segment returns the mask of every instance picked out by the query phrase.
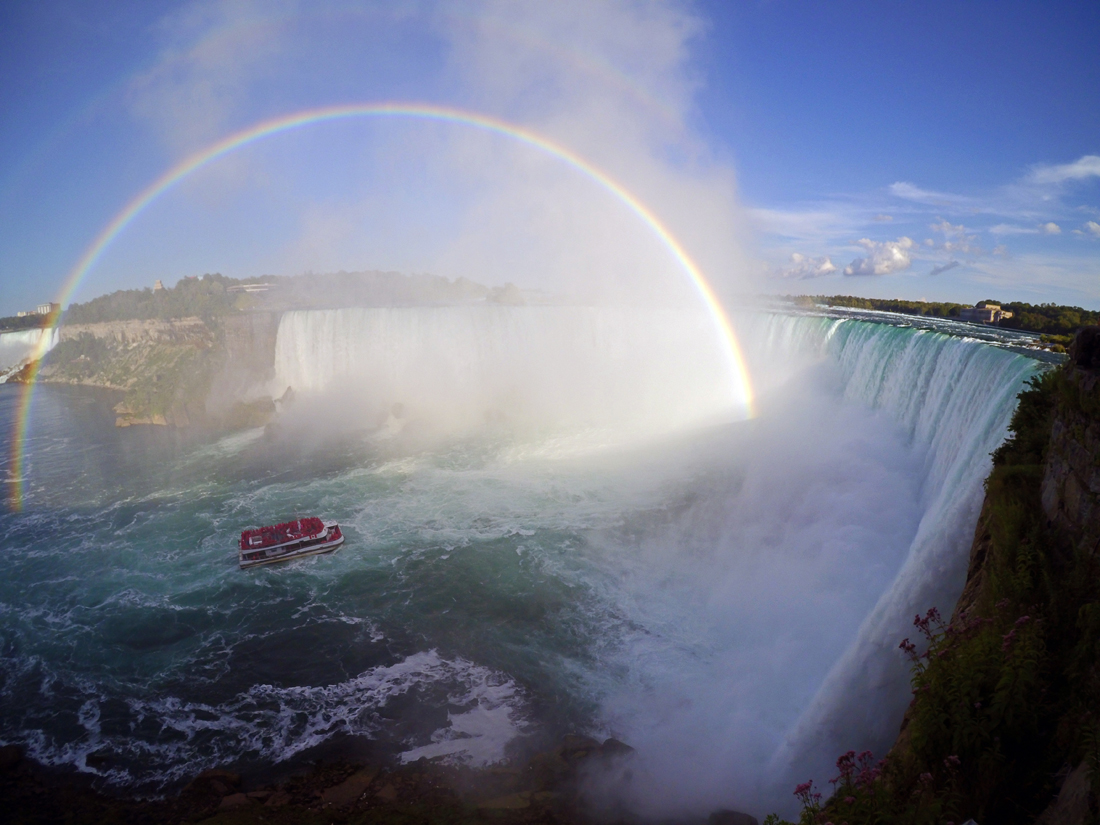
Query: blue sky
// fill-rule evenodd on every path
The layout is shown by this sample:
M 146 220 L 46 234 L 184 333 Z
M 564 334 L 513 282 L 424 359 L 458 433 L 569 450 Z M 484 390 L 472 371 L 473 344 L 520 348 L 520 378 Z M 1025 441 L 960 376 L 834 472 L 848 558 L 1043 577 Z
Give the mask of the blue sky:
M 146 185 L 187 155 L 266 118 L 325 105 L 390 100 L 430 101 L 492 115 L 531 128 L 590 160 L 640 197 L 672 230 L 723 293 L 837 293 L 972 302 L 986 298 L 1100 306 L 1100 9 L 1095 3 L 787 2 L 426 2 L 206 2 L 14 2 L 0 6 L 0 315 L 52 298 L 95 235 Z M 121 232 L 85 278 L 74 299 L 214 270 L 236 276 L 376 268 L 428 272 L 563 291 L 644 294 L 681 277 L 658 243 L 633 218 L 573 171 L 498 137 L 432 123 L 366 121 L 313 127 L 253 144 L 200 170 L 157 200 Z

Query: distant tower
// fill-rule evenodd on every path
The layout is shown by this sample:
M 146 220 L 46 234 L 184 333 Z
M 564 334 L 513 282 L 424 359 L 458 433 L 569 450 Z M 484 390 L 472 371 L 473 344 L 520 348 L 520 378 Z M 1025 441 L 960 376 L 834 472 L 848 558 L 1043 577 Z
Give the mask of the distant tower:
M 158 291 L 162 291 L 165 289 L 160 279 L 156 279 L 153 290 L 154 292 Z

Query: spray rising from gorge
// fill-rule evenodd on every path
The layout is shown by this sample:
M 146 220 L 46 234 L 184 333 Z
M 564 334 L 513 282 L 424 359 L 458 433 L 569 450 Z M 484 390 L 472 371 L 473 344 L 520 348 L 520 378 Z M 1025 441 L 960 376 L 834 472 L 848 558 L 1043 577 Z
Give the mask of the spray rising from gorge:
M 3 520 L 5 542 L 20 551 L 2 591 L 11 677 L 3 685 L 3 724 L 42 762 L 77 766 L 123 788 L 162 788 L 210 765 L 277 763 L 356 735 L 369 737 L 405 759 L 439 755 L 472 765 L 490 764 L 570 729 L 617 736 L 636 747 L 634 784 L 614 789 L 640 810 L 783 809 L 795 781 L 826 774 L 839 750 L 890 745 L 908 694 L 906 667 L 895 648 L 912 614 L 933 604 L 949 608 L 960 588 L 989 453 L 1003 436 L 1017 390 L 1040 365 L 1015 352 L 951 335 L 859 320 L 747 312 L 736 319 L 761 390 L 761 418 L 740 421 L 721 385 L 721 349 L 701 347 L 696 312 L 583 307 L 481 306 L 286 312 L 276 331 L 274 393 L 293 385 L 296 396 L 269 435 L 254 429 L 205 447 L 149 436 L 142 452 L 116 453 L 114 472 L 90 488 L 73 471 L 74 461 L 94 466 L 120 436 L 113 429 L 74 443 L 72 401 L 58 388 L 29 447 L 37 505 Z M 238 526 L 299 509 L 325 511 L 346 526 L 348 545 L 333 558 L 241 578 L 226 551 Z M 56 538 L 45 547 L 33 539 L 43 529 Z

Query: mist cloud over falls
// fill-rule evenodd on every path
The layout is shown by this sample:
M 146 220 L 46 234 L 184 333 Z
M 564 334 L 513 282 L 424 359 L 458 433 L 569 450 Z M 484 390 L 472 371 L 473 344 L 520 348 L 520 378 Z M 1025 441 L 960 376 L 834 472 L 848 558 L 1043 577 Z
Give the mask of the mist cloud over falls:
M 440 433 L 468 432 L 492 425 L 528 431 L 556 431 L 588 427 L 617 432 L 661 433 L 710 419 L 743 415 L 745 395 L 713 333 L 713 317 L 698 310 L 566 306 L 472 306 L 456 307 L 381 308 L 291 312 L 283 316 L 277 335 L 274 396 L 292 386 L 314 427 L 320 420 L 353 428 L 369 428 L 397 406 L 401 420 Z

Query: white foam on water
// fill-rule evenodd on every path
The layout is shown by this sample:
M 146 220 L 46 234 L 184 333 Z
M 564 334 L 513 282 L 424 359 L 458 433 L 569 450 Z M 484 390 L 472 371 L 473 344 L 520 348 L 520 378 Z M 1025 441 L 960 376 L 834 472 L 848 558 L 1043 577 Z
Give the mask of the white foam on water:
M 526 730 L 526 703 L 522 692 L 509 677 L 460 658 L 445 659 L 432 649 L 412 655 L 392 665 L 375 667 L 345 682 L 331 685 L 284 687 L 257 684 L 231 701 L 215 705 L 183 701 L 173 696 L 128 700 L 132 726 L 140 729 L 152 724 L 159 731 L 155 737 L 104 734 L 99 727 L 100 705 L 107 698 L 86 686 L 92 694 L 80 707 L 77 718 L 86 733 L 77 739 L 58 741 L 44 731 L 25 731 L 19 736 L 32 758 L 47 765 L 69 765 L 123 784 L 161 785 L 183 779 L 203 769 L 247 759 L 278 763 L 323 743 L 337 733 L 373 737 L 385 726 L 377 713 L 395 698 L 423 688 L 441 687 L 447 690 L 447 702 L 459 708 L 449 714 L 449 724 L 432 733 L 428 744 L 412 742 L 401 758 L 408 761 L 425 756 L 444 756 L 476 767 L 503 760 L 506 746 Z M 132 769 L 113 767 L 101 770 L 87 765 L 87 756 L 93 752 L 110 762 L 128 760 L 138 765 Z

